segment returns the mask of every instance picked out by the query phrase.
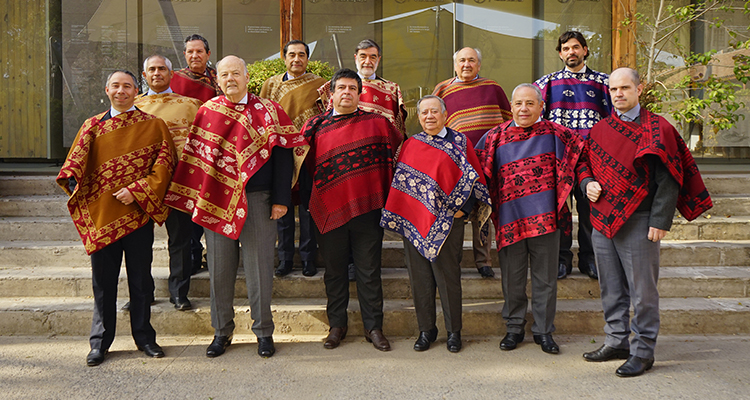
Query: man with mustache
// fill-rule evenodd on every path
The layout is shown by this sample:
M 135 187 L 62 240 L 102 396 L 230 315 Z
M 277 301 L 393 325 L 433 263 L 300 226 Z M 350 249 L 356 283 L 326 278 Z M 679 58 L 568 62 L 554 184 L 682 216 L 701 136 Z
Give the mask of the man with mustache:
M 171 89 L 176 93 L 188 97 L 194 98 L 204 102 L 223 94 L 217 80 L 216 70 L 208 66 L 211 53 L 207 39 L 197 33 L 186 37 L 184 44 L 184 49 L 183 53 L 188 67 L 175 71 L 171 83 Z M 191 249 L 193 265 L 192 272 L 197 273 L 202 268 L 203 248 L 201 241 L 204 231 L 200 225 L 193 224 L 191 236 Z
M 276 353 L 273 340 L 274 325 L 271 307 L 276 220 L 283 216 L 291 205 L 291 190 L 295 166 L 300 165 L 306 151 L 305 141 L 279 104 L 247 92 L 249 77 L 245 61 L 231 54 L 217 63 L 218 80 L 224 95 L 209 100 L 199 109 L 165 201 L 169 206 L 192 215 L 192 220 L 205 227 L 211 298 L 211 324 L 215 331 L 214 339 L 205 352 L 207 357 L 220 357 L 231 343 L 235 326 L 233 304 L 238 265 L 241 256 L 246 283 L 253 331 L 258 340 L 257 354 L 266 359 Z M 302 146 L 302 155 L 292 152 L 297 146 Z M 293 157 L 298 155 L 299 160 L 296 164 Z
M 608 89 L 608 75 L 593 70 L 584 63 L 590 54 L 586 40 L 579 31 L 567 31 L 559 37 L 556 49 L 565 66 L 562 70 L 541 77 L 534 83 L 541 89 L 545 103 L 544 119 L 560 124 L 586 138 L 590 129 L 600 120 L 610 115 L 612 105 Z M 579 224 L 577 237 L 579 246 L 578 265 L 580 272 L 596 280 L 598 276 L 591 240 L 590 204 L 577 184 L 572 192 L 576 202 Z M 561 227 L 561 236 L 558 272 L 558 279 L 564 278 L 572 272 L 572 226 Z
M 402 93 L 398 84 L 384 79 L 376 74 L 377 69 L 382 57 L 380 46 L 374 41 L 370 39 L 364 39 L 358 45 L 355 51 L 354 59 L 358 75 L 362 83 L 362 89 L 359 97 L 358 106 L 362 110 L 385 116 L 406 138 L 406 123 L 407 113 L 403 101 Z M 326 105 L 326 110 L 330 111 L 333 107 L 332 88 L 328 82 L 318 89 L 321 101 Z M 355 282 L 355 263 L 350 263 L 348 268 L 349 280 Z
M 492 80 L 479 76 L 482 57 L 479 49 L 466 47 L 453 54 L 456 77 L 444 81 L 438 84 L 432 94 L 444 99 L 448 114 L 446 126 L 466 135 L 473 146 L 489 130 L 511 119 L 510 105 L 506 95 L 501 86 Z M 473 252 L 475 265 L 482 278 L 490 278 L 495 276 L 491 266 L 491 238 L 484 243 L 480 242 L 480 234 L 479 227 L 472 221 Z
M 300 129 L 309 118 L 319 114 L 324 110 L 319 106 L 317 89 L 327 80 L 306 71 L 309 59 L 310 51 L 307 44 L 299 40 L 293 40 L 284 45 L 283 52 L 284 60 L 287 70 L 266 80 L 261 88 L 260 97 L 269 99 L 280 104 L 292 120 L 296 128 Z M 300 227 L 299 244 L 299 250 L 302 263 L 302 271 L 304 276 L 314 276 L 317 272 L 315 261 L 317 246 L 312 219 L 305 205 L 299 205 L 299 223 Z M 295 214 L 292 209 L 278 220 L 278 251 L 279 265 L 275 272 L 275 276 L 284 276 L 290 273 L 293 268 L 295 225 Z M 309 193 L 300 193 L 300 197 L 309 198 Z M 301 170 L 301 174 L 306 174 L 305 170 Z
M 385 79 L 375 74 L 382 57 L 380 46 L 373 40 L 365 39 L 358 44 L 354 57 L 357 73 L 362 81 L 362 91 L 359 101 L 359 106 L 362 110 L 382 115 L 389 119 L 402 133 L 406 133 L 405 122 L 407 114 L 403 101 L 402 93 L 398 84 Z M 332 89 L 329 82 L 319 88 L 320 97 L 327 110 L 333 109 L 332 96 Z

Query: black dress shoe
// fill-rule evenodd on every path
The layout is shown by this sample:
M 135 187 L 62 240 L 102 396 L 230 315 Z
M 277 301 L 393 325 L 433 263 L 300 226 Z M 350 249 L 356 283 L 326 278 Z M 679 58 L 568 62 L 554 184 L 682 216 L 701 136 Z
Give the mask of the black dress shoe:
M 558 267 L 558 272 L 557 279 L 563 279 L 567 277 L 568 273 L 568 269 L 566 264 L 564 263 L 560 263 Z
M 449 352 L 456 353 L 460 351 L 462 347 L 462 344 L 460 332 L 449 332 L 447 342 L 447 348 Z
M 477 269 L 482 278 L 491 278 L 495 276 L 494 272 L 490 266 L 484 266 L 477 268 Z
M 161 358 L 165 356 L 165 355 L 162 349 L 158 344 L 154 343 L 149 343 L 142 346 L 137 346 L 139 351 L 143 351 L 147 356 L 154 358 Z
M 620 377 L 633 377 L 638 376 L 642 374 L 646 371 L 651 369 L 654 362 L 654 358 L 648 359 L 639 357 L 631 355 L 624 364 L 621 365 L 616 371 L 616 375 Z
M 98 349 L 91 349 L 86 358 L 87 366 L 91 367 L 100 365 L 104 361 L 107 350 L 103 350 L 96 348 Z
M 544 334 L 540 335 L 534 335 L 534 343 L 541 345 L 542 350 L 546 353 L 553 354 L 559 354 L 559 347 L 550 334 Z
M 414 345 L 414 351 L 424 351 L 429 349 L 432 342 L 434 342 L 437 338 L 438 330 L 436 326 L 428 331 L 424 331 L 420 332 L 419 336 Z
M 348 329 L 347 327 L 333 327 L 329 329 L 329 333 L 324 342 L 324 347 L 327 349 L 333 349 L 339 346 L 340 342 L 345 339 Z
M 275 271 L 275 276 L 282 277 L 287 275 L 292 271 L 293 267 L 293 261 L 281 261 L 278 267 Z
M 191 303 L 187 298 L 183 299 L 177 299 L 170 297 L 170 300 L 169 298 L 170 303 L 174 304 L 174 308 L 180 311 L 184 311 L 193 309 L 192 308 L 192 304 Z
M 356 267 L 354 263 L 350 263 L 348 266 L 348 280 L 351 282 L 355 282 L 356 280 Z
M 220 356 L 224 353 L 226 348 L 230 345 L 232 340 L 232 336 L 214 336 L 213 342 L 209 345 L 206 352 L 206 356 L 211 358 Z
M 310 277 L 316 275 L 318 271 L 313 261 L 303 261 L 302 264 L 302 272 L 304 276 Z
M 583 354 L 583 358 L 587 361 L 594 362 L 602 362 L 611 360 L 616 359 L 627 359 L 629 356 L 629 349 L 620 349 L 611 347 L 607 345 L 603 345 L 598 349 L 591 352 L 587 352 Z
M 271 336 L 267 337 L 258 337 L 258 355 L 264 358 L 268 358 L 274 355 L 276 350 L 274 346 L 273 338 Z
M 516 348 L 518 344 L 524 340 L 524 333 L 507 333 L 500 343 L 500 349 L 505 350 L 512 350 Z

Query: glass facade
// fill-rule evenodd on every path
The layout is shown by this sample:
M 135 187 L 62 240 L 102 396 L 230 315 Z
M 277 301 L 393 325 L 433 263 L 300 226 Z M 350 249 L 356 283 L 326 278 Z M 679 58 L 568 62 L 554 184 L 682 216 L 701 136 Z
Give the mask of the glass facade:
M 370 37 L 381 45 L 383 53 L 378 74 L 400 84 L 410 116 L 406 125 L 410 135 L 421 130 L 415 116 L 415 103 L 421 96 L 431 93 L 437 83 L 454 76 L 452 54 L 464 46 L 480 48 L 483 58 L 480 75 L 498 81 L 509 96 L 515 85 L 533 80 L 563 67 L 555 49 L 558 34 L 571 29 L 580 30 L 587 37 L 590 54 L 586 64 L 595 70 L 610 72 L 612 56 L 612 0 L 467 0 L 455 2 L 444 0 L 302 0 L 301 21 L 302 37 L 311 47 L 311 59 L 325 61 L 335 67 L 354 68 L 353 51 L 360 40 Z M 140 73 L 143 58 L 156 52 L 168 56 L 176 68 L 184 68 L 183 41 L 187 35 L 198 33 L 209 39 L 212 64 L 225 55 L 235 54 L 249 62 L 278 56 L 281 32 L 279 0 L 58 0 L 62 7 L 63 121 L 65 146 L 69 146 L 85 118 L 107 109 L 108 101 L 103 90 L 105 78 L 112 70 L 125 68 Z M 750 121 L 749 117 L 727 132 L 713 132 L 710 127 L 692 126 L 680 128 L 696 157 L 715 159 L 747 159 L 750 155 Z M 712 73 L 729 75 L 732 52 L 728 47 L 728 30 L 699 24 L 679 31 L 680 43 L 690 43 L 694 51 L 719 50 L 723 61 L 712 67 Z M 748 15 L 739 12 L 723 16 L 729 26 L 747 36 Z M 662 69 L 680 63 L 679 50 L 668 46 L 658 60 Z M 647 14 L 658 4 L 655 0 L 638 1 L 638 11 Z M 750 92 L 744 87 L 735 94 L 750 105 Z M 639 48 L 639 65 L 644 65 L 643 52 Z M 687 4 L 685 0 L 673 0 L 673 4 Z
M 201 34 L 209 41 L 212 65 L 225 54 L 235 54 L 250 62 L 278 55 L 280 31 L 279 1 L 256 0 L 62 0 L 63 68 L 64 77 L 63 100 L 64 145 L 69 146 L 85 119 L 107 109 L 108 103 L 104 90 L 106 76 L 115 69 L 127 69 L 137 74 L 141 71 L 143 58 L 155 53 L 165 55 L 171 60 L 175 69 L 186 67 L 183 53 L 183 39 L 192 34 Z
M 357 44 L 361 39 L 370 38 L 381 44 L 383 55 L 378 73 L 386 79 L 397 82 L 401 86 L 410 116 L 407 122 L 409 134 L 421 130 L 415 117 L 415 103 L 421 96 L 432 93 L 436 84 L 454 75 L 452 56 L 456 50 L 467 46 L 479 48 L 482 53 L 481 75 L 497 81 L 509 94 L 516 85 L 526 82 L 532 82 L 543 75 L 562 68 L 562 64 L 555 49 L 559 34 L 570 29 L 581 30 L 589 40 L 591 55 L 587 63 L 594 69 L 609 71 L 611 62 L 611 0 L 547 0 L 480 0 L 457 2 L 438 0 L 306 0 L 303 7 L 304 40 L 316 44 L 311 58 L 323 60 L 337 67 L 355 68 L 353 55 Z

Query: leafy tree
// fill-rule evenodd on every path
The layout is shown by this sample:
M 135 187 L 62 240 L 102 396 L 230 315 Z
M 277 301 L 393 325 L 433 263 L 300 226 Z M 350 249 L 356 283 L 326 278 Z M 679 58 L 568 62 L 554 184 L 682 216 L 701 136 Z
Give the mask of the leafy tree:
M 270 60 L 261 60 L 247 65 L 250 78 L 248 85 L 248 90 L 257 95 L 259 94 L 263 84 L 268 78 L 286 71 L 286 67 L 283 59 L 278 58 Z M 312 73 L 328 80 L 332 78 L 334 70 L 327 62 L 313 60 L 308 63 L 306 71 Z
M 664 0 L 653 0 L 653 3 L 638 3 L 639 10 L 648 10 L 651 5 L 651 12 L 638 12 L 622 23 L 624 28 L 634 24 L 638 26 L 639 69 L 644 73 L 646 87 L 640 102 L 653 112 L 669 112 L 683 127 L 690 124 L 711 125 L 713 133 L 732 128 L 741 119 L 745 118 L 741 112 L 745 106 L 742 98 L 737 96 L 737 92 L 745 87 L 750 80 L 750 42 L 747 29 L 725 24 L 725 19 L 738 12 L 750 16 L 750 0 L 741 1 L 721 0 L 697 0 L 693 2 Z M 713 49 L 704 52 L 692 52 L 689 45 L 689 28 L 701 23 L 708 29 L 723 29 L 729 38 L 724 51 Z M 667 50 L 682 58 L 684 65 L 678 67 L 662 61 Z M 716 74 L 717 69 L 731 65 L 733 74 Z

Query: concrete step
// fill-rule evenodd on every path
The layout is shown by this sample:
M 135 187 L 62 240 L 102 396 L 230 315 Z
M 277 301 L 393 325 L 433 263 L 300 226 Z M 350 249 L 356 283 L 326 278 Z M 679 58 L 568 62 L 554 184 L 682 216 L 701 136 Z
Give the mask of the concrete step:
M 11 217 L 70 217 L 67 205 L 68 196 L 64 195 L 49 196 L 0 196 L 0 216 Z
M 0 193 L 4 196 L 51 196 L 65 194 L 61 187 L 57 185 L 54 175 L 4 175 L 0 175 Z
M 726 174 L 714 173 L 706 173 L 702 175 L 705 184 L 712 197 L 716 195 L 731 195 L 746 194 L 750 193 L 750 174 L 740 173 L 730 173 Z
M 721 216 L 725 217 L 746 215 L 750 215 L 750 195 L 727 195 L 723 194 L 713 195 L 712 193 L 713 208 L 709 210 L 707 214 L 715 216 Z
M 662 298 L 709 297 L 750 297 L 750 267 L 688 267 L 666 268 L 660 271 L 659 292 Z M 62 268 L 58 267 L 32 268 L 0 268 L 0 297 L 91 297 L 91 268 Z M 315 277 L 304 277 L 298 269 L 285 277 L 275 277 L 273 287 L 274 298 L 326 298 L 322 268 Z M 499 274 L 494 278 L 481 278 L 475 270 L 465 269 L 462 273 L 463 299 L 503 299 Z M 558 281 L 558 299 L 590 299 L 599 297 L 599 287 L 597 281 L 576 272 L 565 279 Z M 411 299 L 411 294 L 408 274 L 405 268 L 384 268 L 382 274 L 384 299 Z M 206 271 L 194 276 L 191 281 L 190 298 L 210 297 L 209 277 Z M 152 268 L 155 285 L 155 298 L 168 298 L 168 268 Z M 244 276 L 240 270 L 235 288 L 235 298 L 247 297 Z M 128 298 L 125 268 L 120 273 L 119 297 Z M 350 282 L 350 295 L 356 298 L 356 285 Z M 531 293 L 530 280 L 526 292 Z
M 675 218 L 672 228 L 668 234 L 667 238 L 671 240 L 743 240 L 750 239 L 750 216 L 734 216 L 728 217 L 714 216 L 709 213 L 689 222 L 682 218 Z
M 8 241 L 0 241 L 0 268 L 5 267 L 90 267 L 90 258 L 86 254 L 80 241 L 77 237 L 76 240 L 60 241 L 30 241 L 26 240 Z M 693 241 L 663 240 L 661 247 L 661 267 L 701 266 L 706 265 L 729 266 L 750 266 L 750 240 Z M 401 268 L 405 267 L 402 241 L 383 241 L 382 266 L 386 268 Z M 153 248 L 154 260 L 153 264 L 154 268 L 168 266 L 168 254 L 166 240 L 162 238 L 155 241 Z M 462 264 L 463 268 L 474 269 L 474 261 L 471 242 L 465 240 Z M 493 267 L 498 268 L 497 252 L 492 250 Z M 301 265 L 298 253 L 295 253 L 295 266 Z M 577 254 L 577 244 L 574 240 L 573 251 Z M 317 265 L 323 265 L 319 254 Z M 578 264 L 575 258 L 574 266 Z
M 671 240 L 750 240 L 750 216 L 735 216 L 727 217 L 706 215 L 689 222 L 682 218 L 675 218 L 672 228 L 667 238 Z M 0 241 L 22 240 L 29 241 L 50 241 L 54 240 L 73 241 L 80 238 L 69 216 L 67 217 L 0 217 Z M 162 227 L 156 227 L 156 239 L 166 239 L 166 229 Z M 400 236 L 389 231 L 385 236 L 384 240 L 400 240 Z M 466 229 L 465 240 L 471 240 L 471 229 Z M 577 232 L 577 220 L 574 220 L 574 232 Z
M 90 330 L 93 300 L 85 298 L 65 298 L 33 297 L 29 298 L 0 298 L 0 335 L 68 335 L 87 336 Z M 660 300 L 661 334 L 750 334 L 750 305 L 746 298 L 668 298 Z M 324 299 L 276 299 L 272 307 L 277 334 L 310 335 L 325 335 L 328 329 Z M 195 309 L 183 312 L 176 311 L 167 301 L 161 301 L 152 307 L 151 321 L 158 335 L 211 335 L 209 299 L 193 299 Z M 559 300 L 555 320 L 557 334 L 570 334 L 601 335 L 604 322 L 599 299 L 584 300 Z M 501 314 L 503 300 L 489 299 L 463 301 L 463 336 L 503 335 L 505 330 Z M 414 336 L 419 332 L 412 302 L 408 300 L 385 300 L 384 305 L 384 333 L 390 336 Z M 246 299 L 236 299 L 235 304 L 235 334 L 250 334 L 252 322 Z M 363 331 L 357 300 L 351 300 L 349 307 L 349 336 L 361 335 Z M 118 310 L 117 335 L 129 335 L 129 314 Z M 438 301 L 438 328 L 444 331 L 441 309 Z M 532 317 L 529 312 L 527 330 L 531 325 Z M 117 307 L 123 305 L 126 300 L 120 299 Z
M 81 239 L 69 215 L 66 216 L 35 217 L 21 216 L 6 216 L 0 217 L 0 241 L 11 241 L 15 240 L 26 241 L 76 241 Z M 166 230 L 165 226 L 155 227 L 155 238 L 160 240 L 167 238 Z

